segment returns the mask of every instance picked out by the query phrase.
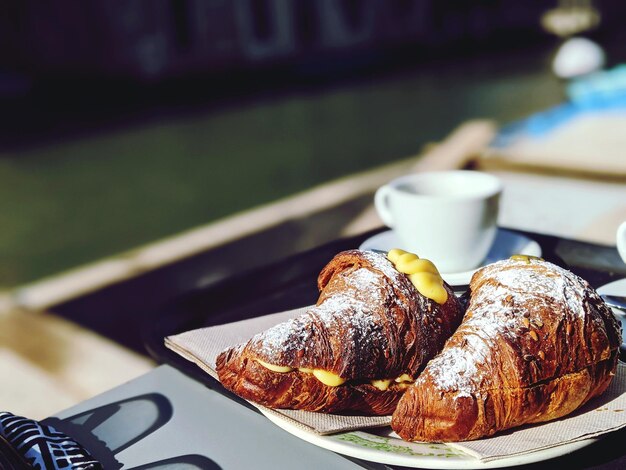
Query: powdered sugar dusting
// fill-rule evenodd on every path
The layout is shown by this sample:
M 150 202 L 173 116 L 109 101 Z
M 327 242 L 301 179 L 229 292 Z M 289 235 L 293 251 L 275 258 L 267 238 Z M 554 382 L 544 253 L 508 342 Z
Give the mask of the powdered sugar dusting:
M 585 294 L 589 285 L 576 275 L 553 264 L 541 261 L 531 261 L 532 265 L 540 262 L 541 266 L 532 266 L 522 260 L 504 260 L 488 266 L 479 271 L 472 280 L 470 287 L 474 289 L 468 311 L 461 326 L 448 342 L 442 353 L 430 362 L 425 372 L 418 380 L 429 380 L 425 377 L 429 375 L 440 390 L 448 392 L 457 392 L 459 396 L 466 396 L 489 387 L 492 375 L 488 373 L 477 373 L 477 364 L 485 364 L 487 372 L 494 365 L 489 363 L 500 359 L 503 351 L 496 356 L 489 358 L 500 344 L 513 344 L 518 350 L 522 330 L 532 320 L 541 322 L 540 318 L 528 318 L 529 312 L 522 307 L 533 304 L 533 312 L 546 311 L 563 313 L 564 320 L 575 321 L 585 316 Z
M 466 343 L 461 346 L 454 346 L 449 348 L 430 362 L 428 371 L 433 377 L 437 386 L 444 391 L 458 391 L 465 395 L 469 395 L 469 393 L 473 388 L 473 382 L 476 378 L 478 374 L 477 366 L 483 362 L 488 357 L 488 344 L 480 336 L 468 335 Z
M 520 320 L 514 317 L 510 318 L 506 317 L 499 318 L 494 304 L 490 304 L 485 311 L 477 312 L 472 312 L 472 316 L 466 319 L 455 335 L 464 335 L 462 341 L 458 341 L 452 346 L 444 349 L 442 353 L 430 362 L 427 369 L 437 386 L 444 391 L 458 391 L 465 395 L 467 395 L 484 385 L 485 378 L 476 372 L 479 364 L 484 364 L 489 358 L 494 344 L 498 338 L 505 336 L 514 341 L 515 329 Z
M 503 260 L 485 268 L 483 275 L 496 281 L 496 289 L 501 287 L 508 291 L 522 302 L 528 297 L 539 298 L 547 302 L 566 305 L 569 312 L 579 317 L 583 316 L 585 312 L 583 301 L 585 293 L 589 286 L 587 282 L 571 272 L 551 263 L 533 261 L 532 263 L 540 263 L 543 270 L 532 269 L 530 265 L 524 261 L 512 260 Z M 496 292 L 491 292 L 488 286 L 481 290 L 482 297 L 492 297 Z
M 290 319 L 254 336 L 249 343 L 260 343 L 260 354 L 271 360 L 271 358 L 281 351 L 287 351 L 293 348 L 296 343 L 302 341 L 306 341 L 310 334 L 307 330 L 307 326 L 311 321 L 310 319 L 311 313 L 308 312 L 296 318 Z
M 298 349 L 300 354 L 307 357 L 307 350 L 314 342 L 315 336 L 320 329 L 328 331 L 330 337 L 336 336 L 342 338 L 342 342 L 330 343 L 333 353 L 345 352 L 346 344 L 358 355 L 374 353 L 378 354 L 387 347 L 387 337 L 382 333 L 379 319 L 380 311 L 379 306 L 394 301 L 396 295 L 394 288 L 409 296 L 410 283 L 405 279 L 403 283 L 399 277 L 403 275 L 397 271 L 385 257 L 374 253 L 361 252 L 374 269 L 363 267 L 338 273 L 329 283 L 342 282 L 345 288 L 336 290 L 331 296 L 324 298 L 320 304 L 311 308 L 304 314 L 299 317 L 277 325 L 252 338 L 251 344 L 256 344 L 259 353 L 270 361 L 280 359 L 287 352 Z M 380 273 L 389 278 L 392 282 L 383 282 Z
M 393 264 L 383 255 L 368 251 L 364 251 L 362 256 L 370 262 L 373 268 L 381 272 L 392 281 L 395 287 L 401 291 L 403 295 L 407 298 L 415 296 L 416 289 L 407 279 L 405 275 L 396 270 Z

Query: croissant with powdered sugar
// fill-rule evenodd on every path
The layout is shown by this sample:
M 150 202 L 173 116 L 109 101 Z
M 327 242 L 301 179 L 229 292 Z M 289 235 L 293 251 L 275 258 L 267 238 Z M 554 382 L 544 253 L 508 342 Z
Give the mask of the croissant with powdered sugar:
M 475 273 L 470 284 L 470 302 L 462 323 L 445 345 L 441 353 L 430 362 L 415 383 L 408 388 L 393 415 L 392 427 L 403 439 L 423 441 L 465 441 L 492 435 L 496 432 L 525 424 L 549 421 L 569 414 L 593 397 L 600 395 L 609 385 L 616 370 L 620 341 L 620 329 L 611 311 L 587 282 L 570 272 L 543 260 L 519 256 L 489 265 Z
M 273 327 L 251 338 L 248 343 L 226 350 L 219 355 L 216 361 L 219 378 L 224 386 L 243 398 L 269 407 L 329 412 L 354 411 L 377 415 L 391 414 L 408 385 L 413 382 L 428 360 L 434 356 L 461 321 L 462 309 L 450 287 L 442 281 L 432 264 L 396 249 L 395 258 L 403 256 L 409 267 L 402 273 L 383 254 L 352 250 L 340 253 L 323 269 L 318 278 L 319 301 L 300 316 Z M 416 284 L 425 294 L 419 293 Z

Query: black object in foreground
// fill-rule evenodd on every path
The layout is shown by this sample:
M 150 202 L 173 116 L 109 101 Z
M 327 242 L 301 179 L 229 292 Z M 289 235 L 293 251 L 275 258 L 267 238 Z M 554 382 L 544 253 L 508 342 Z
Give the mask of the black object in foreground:
M 14 450 L 13 455 L 5 455 L 10 462 L 18 459 L 34 468 L 45 470 L 103 470 L 102 465 L 92 457 L 88 451 L 73 439 L 51 427 L 34 420 L 14 415 L 8 412 L 0 412 L 0 437 L 4 442 L 4 448 L 10 446 L 12 449 L 2 449 L 8 452 Z

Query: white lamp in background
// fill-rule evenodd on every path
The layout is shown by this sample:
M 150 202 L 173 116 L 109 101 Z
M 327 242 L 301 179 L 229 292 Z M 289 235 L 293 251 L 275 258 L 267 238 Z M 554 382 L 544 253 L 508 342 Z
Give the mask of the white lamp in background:
M 568 79 L 588 74 L 601 69 L 606 64 L 606 55 L 602 48 L 596 43 L 586 38 L 576 36 L 594 29 L 599 25 L 601 18 L 600 13 L 593 5 L 591 0 L 559 0 L 557 7 L 546 12 L 541 19 L 542 26 L 548 31 L 564 39 L 564 41 L 556 52 L 552 65 L 553 71 L 558 77 Z
M 596 43 L 586 38 L 580 37 L 573 37 L 565 41 L 559 48 L 556 53 L 552 63 L 553 72 L 559 77 L 565 79 L 569 79 L 594 72 L 603 68 L 606 62 L 606 58 L 604 50 Z

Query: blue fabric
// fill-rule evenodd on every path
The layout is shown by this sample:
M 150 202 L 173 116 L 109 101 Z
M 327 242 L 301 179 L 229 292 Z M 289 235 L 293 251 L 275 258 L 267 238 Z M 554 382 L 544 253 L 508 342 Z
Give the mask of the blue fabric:
M 0 435 L 34 468 L 40 470 L 99 470 L 103 468 L 84 448 L 73 439 L 50 426 L 44 425 L 37 421 L 14 415 L 7 412 L 0 412 Z
M 503 126 L 498 134 L 492 143 L 493 147 L 506 147 L 510 145 L 517 139 L 521 137 L 529 137 L 538 138 L 548 134 L 556 128 L 580 113 L 580 109 L 574 103 L 565 103 L 533 115 L 526 119 Z
M 601 110 L 626 108 L 626 65 L 620 65 L 610 70 L 598 72 L 591 75 L 574 80 L 567 86 L 567 93 L 569 98 L 581 111 L 588 110 Z
M 626 63 L 609 70 L 597 72 L 574 80 L 568 83 L 566 87 L 568 101 L 519 121 L 503 126 L 492 144 L 495 147 L 507 147 L 520 137 L 541 138 L 576 116 L 588 113 L 626 112 Z

